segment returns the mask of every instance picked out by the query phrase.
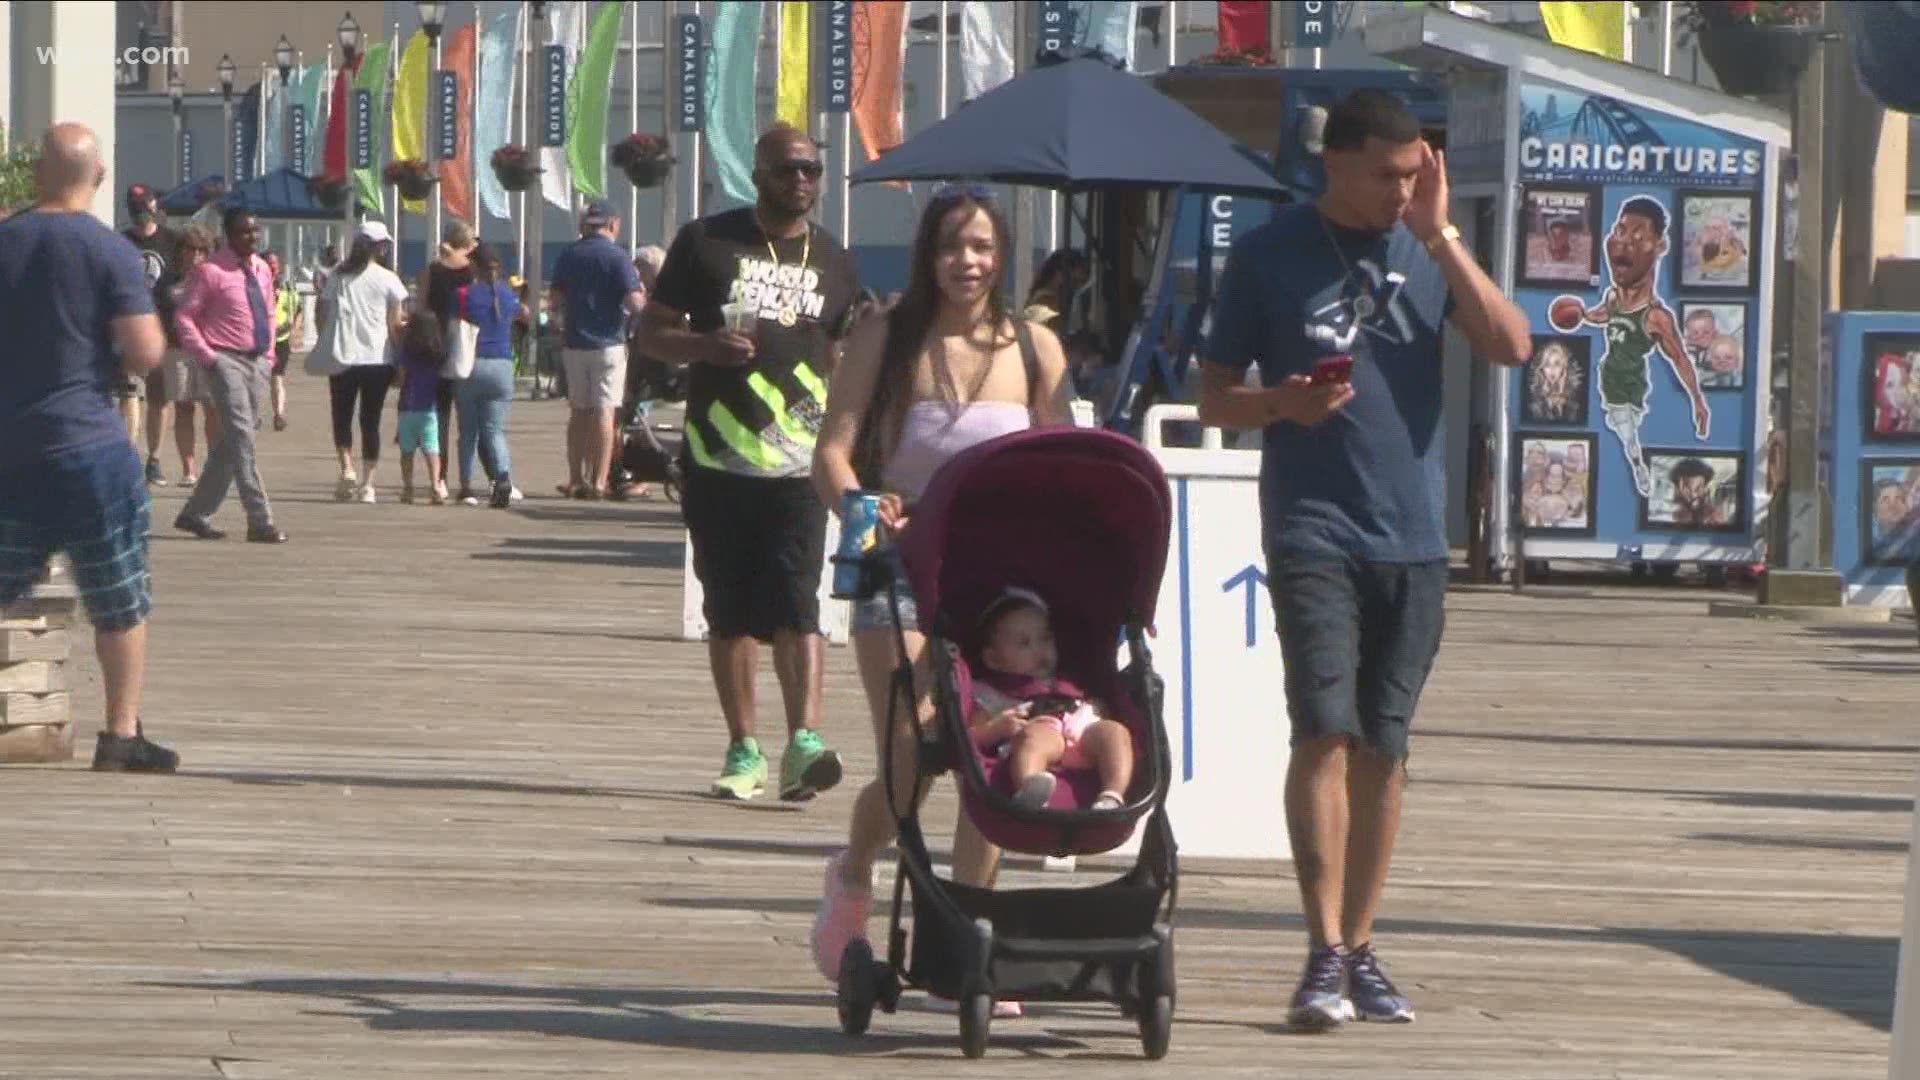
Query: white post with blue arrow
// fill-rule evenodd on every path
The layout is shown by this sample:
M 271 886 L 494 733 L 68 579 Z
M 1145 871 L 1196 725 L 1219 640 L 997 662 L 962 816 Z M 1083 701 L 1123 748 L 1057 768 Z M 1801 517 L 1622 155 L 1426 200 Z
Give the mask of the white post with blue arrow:
M 1150 641 L 1156 672 L 1165 680 L 1164 715 L 1172 756 L 1173 781 L 1167 808 L 1183 856 L 1290 860 L 1283 794 L 1289 754 L 1283 667 L 1261 546 L 1258 483 L 1261 459 L 1256 440 L 1245 448 L 1227 447 L 1218 428 L 1204 428 L 1199 448 L 1165 445 L 1168 424 L 1198 426 L 1197 411 L 1190 405 L 1158 405 L 1147 411 L 1142 440 L 1166 471 L 1174 502 L 1174 525 L 1156 613 L 1157 633 Z

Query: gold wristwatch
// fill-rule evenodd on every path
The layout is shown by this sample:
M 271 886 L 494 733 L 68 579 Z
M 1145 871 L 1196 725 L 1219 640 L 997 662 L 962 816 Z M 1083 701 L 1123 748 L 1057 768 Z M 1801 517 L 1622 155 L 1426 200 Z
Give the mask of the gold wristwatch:
M 1442 246 L 1450 241 L 1458 239 L 1461 234 L 1459 229 L 1451 224 L 1447 224 L 1441 229 L 1436 237 L 1426 243 L 1426 247 L 1430 254 L 1437 254 Z

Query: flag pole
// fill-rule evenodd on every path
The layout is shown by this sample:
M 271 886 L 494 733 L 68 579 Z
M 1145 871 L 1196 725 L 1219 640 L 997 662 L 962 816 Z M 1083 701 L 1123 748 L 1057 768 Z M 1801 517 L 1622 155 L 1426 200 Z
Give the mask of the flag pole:
M 662 78 L 662 137 L 667 140 L 670 153 L 677 148 L 678 107 L 680 103 L 676 73 L 679 44 L 677 39 L 673 38 L 678 14 L 676 0 L 664 0 L 663 9 L 661 68 Z M 661 185 L 661 236 L 663 244 L 670 243 L 675 231 L 679 174 L 670 174 L 668 180 Z
M 537 150 L 531 145 L 530 136 L 531 129 L 529 84 L 531 60 L 529 11 L 523 3 L 517 23 L 515 50 L 519 61 L 515 88 L 518 93 L 519 109 L 514 110 L 510 99 L 509 109 L 519 127 L 518 144 L 537 160 Z M 516 272 L 524 279 L 527 263 L 528 221 L 526 190 L 512 193 L 516 218 Z M 536 317 L 539 310 L 537 299 L 529 295 L 529 304 Z
M 943 120 L 948 116 L 949 106 L 949 0 L 940 0 L 938 7 L 938 118 Z
M 691 144 L 691 183 L 689 205 L 689 219 L 699 219 L 703 204 L 703 162 L 704 130 L 692 133 Z M 692 0 L 692 14 L 697 17 L 703 14 L 701 0 Z M 702 49 L 710 39 L 710 29 L 702 28 Z M 703 91 L 702 98 L 703 111 L 707 106 L 707 96 Z
M 1663 76 L 1672 76 L 1674 13 L 1672 0 L 1664 0 L 1661 4 L 1660 70 Z
M 638 131 L 639 125 L 638 111 L 639 103 L 639 4 L 628 4 L 629 34 L 629 118 L 631 131 Z M 639 201 L 638 188 L 630 183 L 629 202 L 629 212 L 626 222 L 630 260 L 638 252 L 638 211 Z M 664 47 L 666 26 L 663 22 L 662 42 Z

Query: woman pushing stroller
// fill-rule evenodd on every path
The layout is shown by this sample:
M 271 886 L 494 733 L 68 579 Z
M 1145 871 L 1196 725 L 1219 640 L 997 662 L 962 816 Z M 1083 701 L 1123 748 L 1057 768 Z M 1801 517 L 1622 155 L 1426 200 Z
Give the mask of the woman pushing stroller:
M 908 527 L 910 509 L 940 465 L 967 448 L 1027 427 L 1072 424 L 1064 352 L 1053 332 L 1009 315 L 1001 289 L 1009 243 L 1008 226 L 983 185 L 938 187 L 917 228 L 908 289 L 898 304 L 856 331 L 834 376 L 815 455 L 813 477 L 823 499 L 837 510 L 848 490 L 864 488 L 886 492 L 879 507 L 884 525 L 896 532 Z M 905 814 L 925 796 L 925 785 L 903 781 L 919 775 L 912 724 L 887 731 L 896 668 L 904 661 L 913 664 L 921 700 L 899 704 L 929 719 L 929 664 L 911 596 L 898 596 L 899 639 L 887 597 L 856 603 L 850 628 L 857 662 L 882 754 L 891 754 L 892 776 L 903 779 L 892 791 L 878 777 L 861 792 L 854 805 L 848 847 L 830 859 L 812 941 L 815 961 L 824 976 L 834 980 L 849 942 L 865 938 L 873 897 L 874 859 L 894 838 L 897 813 Z M 956 882 L 989 887 L 999 854 L 963 815 L 955 830 L 952 870 Z M 1018 1014 L 1015 1002 L 1004 1002 L 999 1015 Z

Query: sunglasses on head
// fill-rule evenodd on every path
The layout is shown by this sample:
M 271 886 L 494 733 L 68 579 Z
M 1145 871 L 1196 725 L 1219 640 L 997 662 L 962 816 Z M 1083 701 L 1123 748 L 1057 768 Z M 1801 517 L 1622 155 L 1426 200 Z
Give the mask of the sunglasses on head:
M 775 163 L 768 166 L 769 172 L 790 177 L 802 176 L 811 180 L 817 180 L 823 175 L 824 167 L 819 160 L 802 159 Z
M 968 198 L 982 202 L 988 202 L 996 200 L 996 192 L 990 185 L 977 182 L 938 183 L 931 191 L 931 200 L 940 201 Z

